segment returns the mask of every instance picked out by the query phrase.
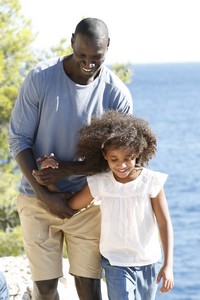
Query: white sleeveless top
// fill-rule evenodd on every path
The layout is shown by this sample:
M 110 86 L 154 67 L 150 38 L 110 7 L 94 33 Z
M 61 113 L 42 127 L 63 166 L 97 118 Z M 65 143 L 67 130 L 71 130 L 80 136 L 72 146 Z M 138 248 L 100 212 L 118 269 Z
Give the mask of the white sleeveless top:
M 139 176 L 134 180 L 124 184 L 116 181 L 111 171 L 87 177 L 89 187 L 92 195 L 95 199 L 95 202 L 99 200 L 102 214 L 101 228 L 100 249 L 101 254 L 108 259 L 111 265 L 124 266 L 141 266 L 151 264 L 160 260 L 161 256 L 161 251 L 159 234 L 156 220 L 152 208 L 150 198 L 156 197 L 166 181 L 168 175 L 163 173 L 153 171 L 143 168 Z

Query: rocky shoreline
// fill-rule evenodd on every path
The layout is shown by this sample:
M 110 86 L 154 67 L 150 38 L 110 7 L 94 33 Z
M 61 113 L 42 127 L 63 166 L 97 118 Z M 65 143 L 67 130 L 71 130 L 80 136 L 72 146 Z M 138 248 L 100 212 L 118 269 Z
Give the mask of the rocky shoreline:
M 0 257 L 0 269 L 4 274 L 6 278 L 7 283 L 9 290 L 9 300 L 31 300 L 32 298 L 31 293 L 32 295 L 32 284 L 31 275 L 28 263 L 27 256 L 20 256 L 16 257 L 10 256 L 8 257 Z M 74 284 L 74 280 L 72 275 L 68 274 L 68 260 L 63 258 L 63 267 L 64 277 L 59 279 L 58 289 L 60 297 L 60 300 L 78 300 L 78 298 Z M 102 292 L 104 300 L 108 299 L 106 293 L 106 289 L 105 282 L 102 281 Z

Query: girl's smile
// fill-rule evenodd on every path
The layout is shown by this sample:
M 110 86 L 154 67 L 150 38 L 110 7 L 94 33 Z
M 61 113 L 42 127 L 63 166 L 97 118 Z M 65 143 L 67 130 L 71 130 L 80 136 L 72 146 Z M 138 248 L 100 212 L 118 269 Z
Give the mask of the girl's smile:
M 123 183 L 131 181 L 135 179 L 139 175 L 136 171 L 135 166 L 136 162 L 136 158 L 133 153 L 132 149 L 116 149 L 110 148 L 104 153 L 104 157 L 107 161 L 109 167 L 113 173 L 114 176 L 116 180 Z

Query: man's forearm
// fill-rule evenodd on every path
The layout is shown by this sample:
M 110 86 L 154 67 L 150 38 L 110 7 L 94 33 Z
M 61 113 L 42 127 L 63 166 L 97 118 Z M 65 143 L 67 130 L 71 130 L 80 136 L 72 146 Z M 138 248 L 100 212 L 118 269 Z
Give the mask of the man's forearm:
M 95 174 L 101 171 L 100 169 L 100 165 L 92 162 L 91 160 L 86 162 L 80 161 L 72 161 L 74 162 L 68 161 L 63 161 L 56 159 L 58 163 L 58 168 L 54 169 L 50 168 L 41 169 L 43 170 L 34 169 L 32 174 L 37 182 L 41 185 L 48 186 L 49 184 L 56 183 L 56 181 L 61 180 L 68 176 L 77 175 L 86 175 L 84 176 Z
M 92 164 L 91 162 L 79 161 L 72 161 L 74 162 L 68 161 L 58 161 L 59 165 L 58 170 L 57 168 L 58 173 L 60 171 L 61 175 L 60 173 L 61 178 L 72 175 L 90 175 L 100 172 L 100 168 L 96 165 L 98 164 Z
M 22 151 L 16 156 L 16 161 L 23 174 L 26 178 L 29 183 L 37 195 L 39 198 L 39 196 L 42 192 L 46 190 L 46 187 L 40 185 L 35 179 L 32 174 L 32 170 L 35 169 L 37 169 L 37 165 L 35 161 L 33 153 L 31 149 L 26 149 Z

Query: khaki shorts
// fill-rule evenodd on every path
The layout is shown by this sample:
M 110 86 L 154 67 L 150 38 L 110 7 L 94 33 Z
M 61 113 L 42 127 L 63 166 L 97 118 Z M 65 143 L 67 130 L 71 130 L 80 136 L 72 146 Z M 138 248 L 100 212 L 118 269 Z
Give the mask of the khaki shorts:
M 99 205 L 93 205 L 84 211 L 68 219 L 61 219 L 47 212 L 37 198 L 20 194 L 17 199 L 17 207 L 20 218 L 22 231 L 24 242 L 24 248 L 29 261 L 33 281 L 47 280 L 61 277 L 63 276 L 62 267 L 62 259 L 63 241 L 66 241 L 68 257 L 70 266 L 69 273 L 79 276 L 97 279 L 102 277 L 102 270 L 100 264 L 99 242 L 100 234 L 100 224 L 101 218 Z

